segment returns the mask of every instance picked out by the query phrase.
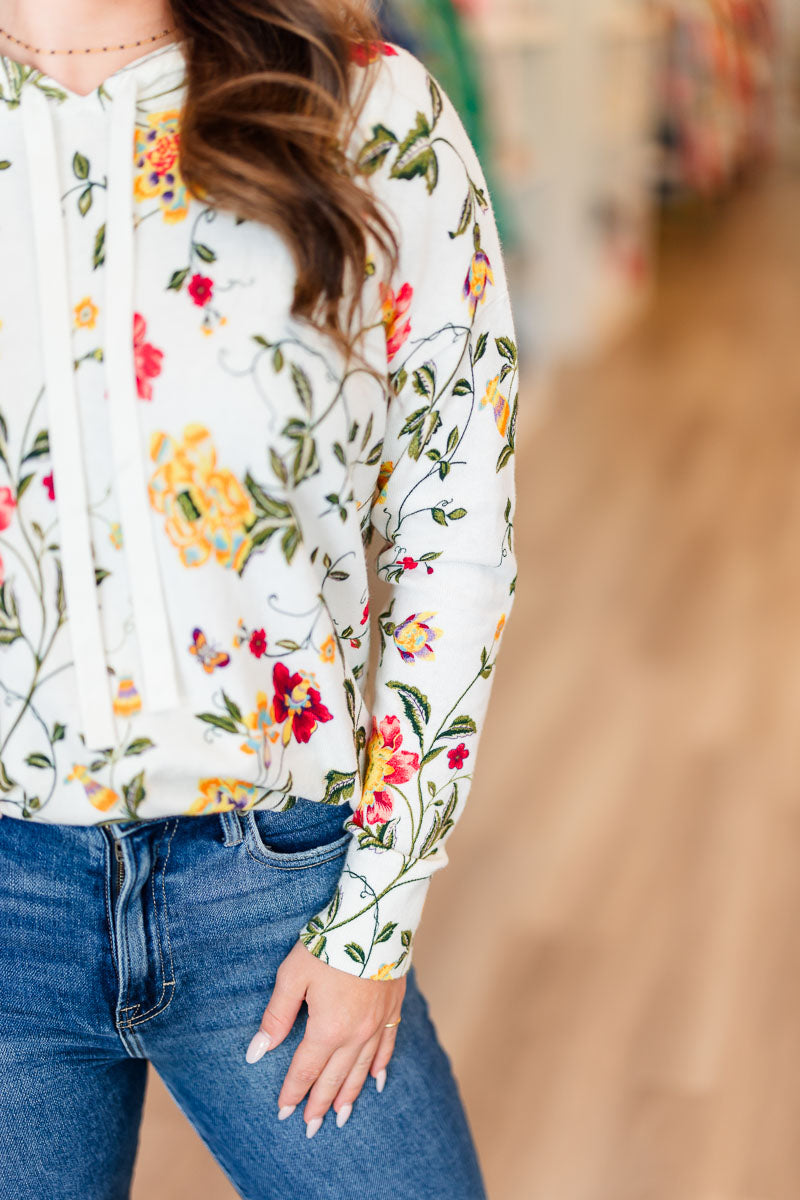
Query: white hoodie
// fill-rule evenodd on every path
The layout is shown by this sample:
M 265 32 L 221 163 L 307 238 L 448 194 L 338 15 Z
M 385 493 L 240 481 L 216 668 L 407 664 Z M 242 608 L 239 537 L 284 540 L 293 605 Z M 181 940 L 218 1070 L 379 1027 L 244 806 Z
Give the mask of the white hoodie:
M 178 147 L 185 64 L 183 44 L 176 41 L 139 56 L 83 96 L 45 74 L 0 55 L 0 243 L 4 284 L 0 323 L 0 816 L 79 825 L 254 808 L 287 809 L 299 797 L 353 808 L 345 827 L 353 834 L 335 896 L 298 934 L 313 953 L 349 973 L 387 979 L 405 974 L 431 875 L 447 863 L 446 842 L 468 794 L 503 624 L 513 603 L 514 438 L 518 363 L 502 253 L 481 167 L 452 104 L 415 56 L 389 43 L 370 48 L 380 66 L 348 154 L 383 203 L 401 239 L 400 269 L 390 289 L 368 275 L 362 349 L 387 380 L 384 387 L 342 358 L 326 337 L 288 315 L 296 271 L 287 245 L 270 227 L 209 206 L 187 193 L 179 171 Z M 371 570 L 391 584 L 391 601 L 374 622 L 382 643 L 371 712 L 365 703 Z M 373 564 L 367 550 L 377 532 L 383 548 Z

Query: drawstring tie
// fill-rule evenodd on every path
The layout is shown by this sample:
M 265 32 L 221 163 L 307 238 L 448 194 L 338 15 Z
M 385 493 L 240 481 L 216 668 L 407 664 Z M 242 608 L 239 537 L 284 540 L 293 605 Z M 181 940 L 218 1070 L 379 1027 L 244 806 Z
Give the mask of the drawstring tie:
M 72 319 L 55 133 L 47 95 L 30 84 L 23 92 L 21 106 L 29 172 L 29 187 L 35 236 L 42 344 L 55 498 L 58 509 L 63 580 L 82 727 L 87 746 L 97 749 L 115 746 L 117 738 L 109 675 L 105 657 L 92 546 L 71 337 Z M 143 705 L 150 712 L 178 707 L 179 699 L 173 648 L 153 533 L 139 419 L 133 339 L 134 318 L 133 141 L 136 112 L 136 79 L 124 76 L 116 82 L 110 118 L 105 245 L 105 364 L 114 477 L 142 674 Z

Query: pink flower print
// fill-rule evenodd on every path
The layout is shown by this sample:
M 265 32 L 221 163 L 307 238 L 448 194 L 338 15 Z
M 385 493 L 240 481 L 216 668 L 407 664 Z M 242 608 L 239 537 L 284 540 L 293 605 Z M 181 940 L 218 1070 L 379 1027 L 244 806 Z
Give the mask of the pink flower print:
M 418 561 L 413 559 L 412 557 L 407 556 L 397 561 L 399 566 L 405 570 L 416 569 L 420 564 Z M 433 573 L 433 569 L 427 561 L 424 565 L 428 574 Z
M 351 59 L 360 66 L 365 66 L 374 61 L 381 55 L 385 57 L 392 56 L 397 56 L 397 51 L 391 44 L 383 41 L 378 41 L 365 44 L 359 42 L 351 44 Z
M 413 287 L 408 283 L 403 284 L 398 293 L 381 282 L 380 293 L 382 308 L 382 318 L 385 330 L 387 346 L 387 360 L 391 361 L 410 335 L 412 323 L 404 318 L 410 306 L 413 294 Z
M 51 470 L 48 474 L 43 477 L 42 482 L 48 492 L 48 497 L 50 501 L 54 501 L 54 480 L 53 471 Z
M 260 658 L 267 651 L 267 640 L 264 628 L 252 631 L 249 641 L 249 647 L 250 651 L 256 658 Z
M 13 493 L 8 486 L 0 487 L 0 531 L 6 530 L 11 523 L 16 503 Z
M 282 735 L 282 745 L 287 746 L 293 733 L 297 743 L 307 743 L 319 724 L 332 720 L 333 715 L 322 702 L 319 690 L 315 687 L 313 678 L 299 672 L 291 673 L 284 663 L 277 662 L 273 670 L 273 682 L 275 690 L 272 707 L 275 721 L 284 724 Z
M 213 280 L 209 277 L 204 276 L 199 273 L 195 273 L 192 277 L 188 285 L 187 289 L 196 306 L 202 307 L 209 303 L 212 297 L 213 291 Z
M 148 401 L 152 399 L 152 387 L 150 380 L 161 373 L 163 356 L 163 352 L 150 343 L 145 341 L 146 321 L 140 313 L 134 313 L 134 355 L 138 397 Z
M 392 816 L 393 805 L 389 787 L 409 781 L 421 766 L 418 753 L 401 749 L 403 740 L 399 719 L 394 715 L 387 715 L 379 724 L 377 718 L 373 715 L 373 726 L 367 749 L 367 768 L 359 806 L 353 817 L 353 822 L 363 828 L 368 824 L 387 820 Z
M 463 742 L 454 748 L 448 751 L 448 765 L 451 769 L 455 769 L 459 770 L 463 768 L 464 760 L 469 756 L 469 751 Z

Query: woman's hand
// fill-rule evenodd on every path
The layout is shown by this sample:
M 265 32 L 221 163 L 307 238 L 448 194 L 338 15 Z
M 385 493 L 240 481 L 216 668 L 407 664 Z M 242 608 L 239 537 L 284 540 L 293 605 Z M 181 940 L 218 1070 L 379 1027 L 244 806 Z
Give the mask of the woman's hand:
M 406 988 L 406 977 L 392 980 L 367 980 L 322 962 L 298 941 L 277 969 L 275 986 L 258 1030 L 247 1049 L 247 1062 L 256 1062 L 266 1051 L 278 1045 L 291 1030 L 304 998 L 309 1009 L 304 1035 L 294 1054 L 278 1097 L 279 1119 L 286 1119 L 311 1088 L 304 1112 L 308 1138 L 316 1134 L 329 1107 L 333 1104 L 338 1126 L 344 1125 L 370 1071 L 375 1077 L 378 1091 L 382 1090 L 386 1077 L 386 1068 L 394 1049 L 397 1027 L 385 1028 L 387 1022 L 398 1021 Z

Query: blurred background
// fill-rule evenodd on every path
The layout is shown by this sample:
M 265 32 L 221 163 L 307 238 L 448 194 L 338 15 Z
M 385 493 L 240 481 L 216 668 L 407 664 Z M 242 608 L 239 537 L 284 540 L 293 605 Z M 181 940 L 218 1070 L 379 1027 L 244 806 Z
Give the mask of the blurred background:
M 493 1200 L 797 1200 L 800 1190 L 800 854 L 800 0 L 383 0 L 384 36 L 409 47 L 429 65 L 460 111 L 489 177 L 514 295 L 522 372 L 517 437 L 519 583 L 468 806 L 452 836 L 450 866 L 432 886 L 414 955 L 419 978 L 461 1087 Z M 234 1192 L 155 1077 L 151 1076 L 134 1200 L 232 1200 Z

